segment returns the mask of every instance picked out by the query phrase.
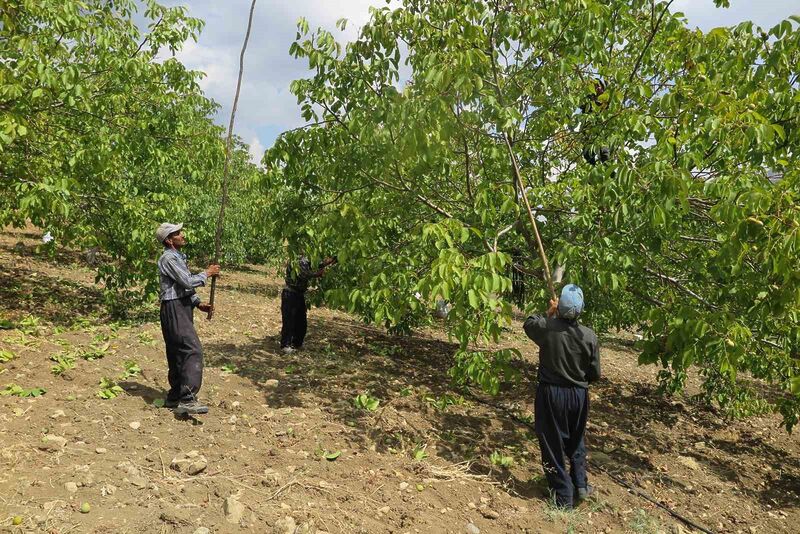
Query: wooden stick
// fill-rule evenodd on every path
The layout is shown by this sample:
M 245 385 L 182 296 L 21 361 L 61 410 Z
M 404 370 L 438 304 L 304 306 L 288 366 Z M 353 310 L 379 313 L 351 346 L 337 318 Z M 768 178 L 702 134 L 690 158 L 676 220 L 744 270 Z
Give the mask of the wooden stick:
M 547 257 L 543 245 L 536 221 L 533 215 L 524 185 L 522 182 L 518 163 L 516 158 L 508 135 L 504 133 L 504 138 L 513 167 L 515 179 L 518 185 L 532 225 L 536 239 L 539 255 L 543 263 L 545 275 L 549 290 L 553 299 L 557 298 Z
M 224 167 L 222 181 L 222 194 L 219 213 L 216 227 L 215 240 L 215 250 L 214 263 L 218 264 L 220 260 L 225 208 L 228 201 L 228 181 L 230 157 L 233 130 L 236 112 L 239 98 L 244 66 L 244 57 L 251 31 L 253 16 L 256 0 L 252 0 L 249 15 L 246 33 L 240 56 L 239 68 L 237 84 L 229 125 L 226 144 Z M 209 301 L 211 307 L 208 312 L 207 319 L 212 320 L 217 276 L 213 276 L 212 280 Z

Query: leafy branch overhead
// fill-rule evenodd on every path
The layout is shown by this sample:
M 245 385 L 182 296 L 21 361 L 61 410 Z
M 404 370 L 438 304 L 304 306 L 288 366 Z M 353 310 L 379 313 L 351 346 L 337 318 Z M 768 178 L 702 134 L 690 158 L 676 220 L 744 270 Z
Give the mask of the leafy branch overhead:
M 267 185 L 280 203 L 273 212 L 274 235 L 319 256 L 335 252 L 341 263 L 323 282 L 326 301 L 399 332 L 427 322 L 441 299 L 450 305 L 444 325 L 461 344 L 453 379 L 478 383 L 491 391 L 512 374 L 511 355 L 495 342 L 512 320 L 513 279 L 528 281 L 521 305 L 528 311 L 545 308 L 546 286 L 520 183 L 531 203 L 547 254 L 568 281 L 582 285 L 589 303 L 583 319 L 600 331 L 634 327 L 642 334 L 640 362 L 661 364 L 664 388 L 682 389 L 690 366 L 698 365 L 705 380 L 705 395 L 736 415 L 776 409 L 790 429 L 800 416 L 800 322 L 798 175 L 800 18 L 794 16 L 767 30 L 748 22 L 703 32 L 692 28 L 667 2 L 500 1 L 496 2 L 406 2 L 401 8 L 376 8 L 357 40 L 342 48 L 329 31 L 311 31 L 303 20 L 289 52 L 308 63 L 313 75 L 290 86 L 310 126 L 284 133 L 266 155 Z M 741 374 L 771 382 L 786 395 L 759 400 Z M 610 156 L 606 162 L 590 164 L 604 149 Z M 519 164 L 520 182 L 514 176 L 514 162 Z

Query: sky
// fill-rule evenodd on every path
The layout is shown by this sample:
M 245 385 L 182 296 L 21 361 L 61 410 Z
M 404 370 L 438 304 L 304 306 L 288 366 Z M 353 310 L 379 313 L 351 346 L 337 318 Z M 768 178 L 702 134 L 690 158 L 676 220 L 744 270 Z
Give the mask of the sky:
M 361 26 L 370 19 L 369 8 L 387 6 L 386 0 L 257 0 L 254 14 L 253 27 L 245 58 L 244 76 L 237 111 L 234 132 L 250 145 L 251 158 L 257 162 L 281 132 L 304 124 L 295 98 L 289 91 L 290 82 L 310 75 L 305 61 L 290 57 L 288 50 L 295 37 L 297 20 L 303 17 L 307 19 L 311 30 L 321 27 L 330 31 L 342 43 L 355 39 Z M 190 69 L 202 71 L 206 74 L 200 84 L 206 95 L 222 105 L 214 121 L 227 129 L 238 74 L 239 58 L 251 0 L 161 0 L 166 5 L 186 5 L 190 15 L 205 20 L 206 25 L 198 41 L 189 40 L 177 57 Z M 717 9 L 712 0 L 674 0 L 671 10 L 685 13 L 690 25 L 706 30 L 750 20 L 767 29 L 792 14 L 800 14 L 799 0 L 731 0 L 731 8 Z M 339 31 L 335 25 L 339 18 L 349 19 L 345 31 Z

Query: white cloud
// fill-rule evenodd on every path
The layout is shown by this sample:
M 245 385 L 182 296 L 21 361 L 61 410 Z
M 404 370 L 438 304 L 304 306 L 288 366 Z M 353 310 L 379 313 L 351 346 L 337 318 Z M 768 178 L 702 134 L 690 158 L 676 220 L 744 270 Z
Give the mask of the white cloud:
M 249 152 L 251 161 L 256 165 L 260 165 L 261 160 L 265 150 L 265 148 L 262 144 L 257 136 L 254 136 L 249 143 Z

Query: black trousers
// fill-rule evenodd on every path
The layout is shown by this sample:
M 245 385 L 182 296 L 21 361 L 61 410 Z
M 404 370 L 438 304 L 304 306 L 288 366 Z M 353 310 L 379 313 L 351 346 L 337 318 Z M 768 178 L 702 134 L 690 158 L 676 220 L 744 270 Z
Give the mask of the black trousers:
M 281 295 L 281 314 L 282 318 L 281 341 L 281 348 L 289 346 L 299 349 L 302 345 L 307 331 L 307 313 L 304 294 L 284 288 Z
M 190 297 L 185 297 L 181 299 L 162 301 L 160 311 L 160 321 L 166 348 L 166 354 L 168 365 L 168 380 L 171 387 L 166 398 L 170 401 L 189 401 L 195 399 L 202 385 L 203 362 L 203 356 L 201 344 L 193 324 L 193 308 Z
M 589 408 L 588 393 L 586 389 L 579 387 L 569 387 L 540 383 L 537 389 L 535 404 L 535 430 L 540 444 L 543 468 L 551 490 L 555 495 L 557 505 L 567 507 L 573 506 L 574 495 L 577 487 L 586 488 L 588 483 L 586 471 L 586 450 L 584 441 L 585 431 Z M 569 459 L 570 469 L 568 475 L 565 463 L 565 456 Z

